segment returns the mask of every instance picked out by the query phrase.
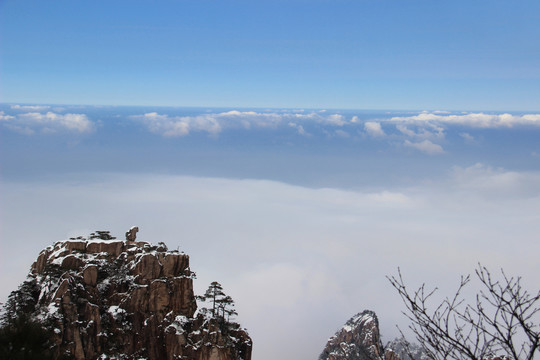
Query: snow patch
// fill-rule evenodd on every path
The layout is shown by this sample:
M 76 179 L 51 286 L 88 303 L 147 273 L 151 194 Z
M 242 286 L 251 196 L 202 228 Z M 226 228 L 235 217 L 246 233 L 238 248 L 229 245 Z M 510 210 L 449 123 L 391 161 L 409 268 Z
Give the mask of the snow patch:
M 122 318 L 126 313 L 126 311 L 118 306 L 114 305 L 115 306 L 110 306 L 107 312 L 112 315 L 115 320 L 121 320 Z

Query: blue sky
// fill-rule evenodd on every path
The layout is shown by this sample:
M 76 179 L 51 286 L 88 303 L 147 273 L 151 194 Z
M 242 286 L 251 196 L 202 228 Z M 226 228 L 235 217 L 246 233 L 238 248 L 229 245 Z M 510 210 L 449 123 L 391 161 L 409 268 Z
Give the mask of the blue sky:
M 458 284 L 459 275 L 473 272 L 479 261 L 494 271 L 503 267 L 508 274 L 520 276 L 533 293 L 539 282 L 540 223 L 540 3 L 536 1 L 278 1 L 22 1 L 0 0 L 0 284 L 0 303 L 22 281 L 40 250 L 55 241 L 104 229 L 119 237 L 134 224 L 140 227 L 139 240 L 161 242 L 190 254 L 198 294 L 216 279 L 237 302 L 240 320 L 255 340 L 254 359 L 316 359 L 330 335 L 352 315 L 367 308 L 378 312 L 385 342 L 398 335 L 394 324 L 407 328 L 400 301 L 385 278 L 399 267 L 412 286 L 427 282 L 449 295 Z
M 425 109 L 525 111 L 537 110 L 540 93 L 540 6 L 537 1 L 297 1 L 81 1 L 4 1 L 0 3 L 1 98 L 3 102 L 75 104 L 199 106 L 342 108 L 363 109 Z

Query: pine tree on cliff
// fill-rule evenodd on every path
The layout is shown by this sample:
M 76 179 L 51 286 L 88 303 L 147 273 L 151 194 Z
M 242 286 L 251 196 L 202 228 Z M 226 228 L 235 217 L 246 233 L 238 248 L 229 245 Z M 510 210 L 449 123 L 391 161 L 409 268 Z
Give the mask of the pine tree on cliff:
M 233 300 L 230 296 L 225 296 L 227 297 L 223 298 L 219 305 L 219 307 L 222 311 L 222 317 L 227 319 L 227 321 L 229 321 L 231 316 L 233 316 L 238 315 L 238 314 L 234 308 L 235 304 Z
M 223 289 L 222 285 L 215 281 L 213 281 L 210 285 L 205 294 L 203 297 L 203 300 L 210 300 L 212 303 L 212 317 L 216 317 L 216 308 L 217 306 L 219 310 L 219 305 L 223 300 L 226 296 L 224 292 L 223 293 Z
M 0 317 L 0 359 L 23 360 L 44 360 L 53 359 L 53 355 L 50 349 L 50 344 L 48 331 L 38 322 L 33 319 L 28 315 L 35 310 L 36 303 L 40 290 L 34 278 L 24 282 L 18 289 L 10 294 Z
M 48 332 L 41 324 L 31 319 L 25 314 L 13 319 L 8 323 L 3 323 L 0 327 L 0 359 L 21 360 L 50 360 L 54 359 L 51 349 L 51 345 Z
M 212 317 L 220 318 L 224 320 L 229 321 L 231 316 L 238 315 L 234 307 L 234 300 L 229 296 L 224 293 L 222 285 L 215 281 L 210 284 L 210 285 L 204 295 L 197 298 L 203 301 L 207 301 L 212 304 L 212 308 L 210 311 Z

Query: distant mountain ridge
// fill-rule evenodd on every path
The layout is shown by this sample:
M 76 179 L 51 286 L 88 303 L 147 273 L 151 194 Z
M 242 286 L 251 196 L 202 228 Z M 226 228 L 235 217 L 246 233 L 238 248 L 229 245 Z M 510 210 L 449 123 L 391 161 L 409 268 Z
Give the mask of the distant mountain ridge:
M 170 250 L 162 243 L 156 246 L 146 242 L 117 240 L 105 231 L 87 238 L 83 237 L 58 242 L 42 251 L 33 265 L 26 281 L 10 296 L 6 307 L 7 311 L 23 312 L 49 330 L 50 342 L 55 357 L 66 356 L 79 360 L 112 359 L 134 359 L 165 360 L 182 359 L 205 360 L 251 360 L 252 341 L 247 332 L 237 324 L 219 317 L 197 312 L 197 305 L 193 290 L 194 273 L 189 269 L 189 255 Z

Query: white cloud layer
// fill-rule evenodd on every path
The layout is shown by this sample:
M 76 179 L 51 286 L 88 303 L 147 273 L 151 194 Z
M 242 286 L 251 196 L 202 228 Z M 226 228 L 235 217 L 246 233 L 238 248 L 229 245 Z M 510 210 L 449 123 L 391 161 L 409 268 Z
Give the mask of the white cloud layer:
M 389 121 L 399 122 L 422 123 L 442 123 L 458 125 L 462 125 L 481 128 L 487 128 L 510 127 L 517 125 L 525 125 L 540 126 L 540 114 L 513 115 L 508 113 L 500 114 L 470 113 L 458 115 L 442 114 L 439 112 L 423 112 L 417 115 L 401 117 L 392 117 Z
M 494 197 L 513 197 L 517 199 L 527 197 L 529 193 L 539 191 L 540 187 L 540 177 L 539 173 L 529 172 L 508 171 L 501 168 L 496 168 L 480 163 L 474 165 L 466 168 L 454 167 L 452 172 L 453 178 L 453 182 L 456 190 L 474 193 L 476 197 L 482 194 L 489 194 Z
M 2 121 L 7 122 L 12 120 L 16 118 L 15 117 L 10 115 L 5 114 L 5 112 L 4 111 L 0 111 L 0 121 Z
M 331 125 L 338 126 L 342 126 L 346 124 L 346 122 L 344 116 L 339 114 L 334 114 L 324 118 L 323 116 L 322 121 L 323 122 Z
M 286 125 L 297 130 L 298 134 L 303 135 L 308 135 L 303 125 L 298 122 L 309 121 L 325 125 L 341 127 L 347 123 L 345 116 L 338 114 L 334 114 L 328 115 L 314 112 L 305 114 L 294 111 L 290 112 L 262 112 L 230 110 L 232 111 L 217 113 L 209 113 L 191 116 L 170 116 L 166 114 L 159 114 L 155 112 L 132 116 L 130 118 L 144 122 L 152 132 L 168 137 L 176 137 L 185 136 L 193 132 L 205 132 L 214 136 L 226 129 L 250 129 L 263 128 L 274 129 L 282 125 Z
M 11 106 L 11 109 L 20 110 L 28 110 L 39 111 L 46 110 L 50 108 L 50 106 L 46 105 L 20 105 L 16 104 Z
M 303 126 L 293 122 L 289 122 L 289 126 L 296 129 L 299 135 L 307 136 L 311 135 L 310 134 L 306 132 Z
M 436 144 L 432 142 L 429 140 L 424 140 L 420 142 L 412 142 L 408 140 L 405 140 L 404 144 L 405 146 L 413 148 L 430 155 L 444 154 L 444 150 L 441 145 Z
M 365 122 L 364 127 L 366 132 L 370 135 L 374 137 L 382 137 L 386 135 L 384 131 L 383 131 L 380 123 L 379 122 L 375 122 L 367 121 L 369 122 Z
M 426 123 L 419 127 L 416 127 L 416 131 L 410 128 L 403 124 L 397 124 L 396 129 L 406 136 L 414 138 L 425 139 L 443 139 L 445 136 L 445 132 L 443 128 L 434 124 Z
M 459 134 L 466 142 L 470 143 L 474 143 L 475 141 L 475 137 L 468 133 L 461 133 Z
M 87 133 L 93 131 L 94 125 L 85 114 L 75 114 L 71 113 L 63 114 L 59 114 L 50 111 L 46 113 L 33 112 L 18 114 L 15 116 L 6 115 L 2 112 L 0 115 L 0 123 L 12 130 L 23 134 L 30 135 L 37 132 L 46 133 L 54 133 L 60 131 L 67 131 L 79 133 Z
M 154 242 L 165 241 L 170 248 L 179 248 L 190 255 L 191 267 L 197 274 L 196 292 L 200 294 L 212 280 L 218 280 L 236 301 L 241 323 L 247 327 L 254 340 L 254 359 L 278 360 L 316 359 L 328 337 L 353 314 L 364 309 L 372 309 L 378 313 L 385 341 L 396 335 L 394 323 L 406 329 L 406 321 L 400 313 L 403 308 L 398 296 L 385 279 L 385 275 L 394 274 L 399 265 L 409 284 L 414 288 L 423 282 L 439 287 L 443 294 L 450 294 L 458 283 L 460 274 L 472 272 L 478 261 L 494 270 L 504 268 L 508 274 L 523 276 L 524 284 L 534 290 L 540 281 L 538 269 L 540 218 L 540 172 L 518 172 L 477 164 L 470 167 L 453 167 L 444 181 L 431 181 L 419 187 L 347 190 L 330 188 L 315 189 L 262 180 L 239 180 L 170 176 L 98 174 L 70 182 L 5 182 L 0 189 L 3 211 L 0 241 L 0 302 L 21 281 L 40 249 L 59 239 L 96 230 L 110 230 L 119 237 L 132 225 L 139 225 L 139 240 Z

